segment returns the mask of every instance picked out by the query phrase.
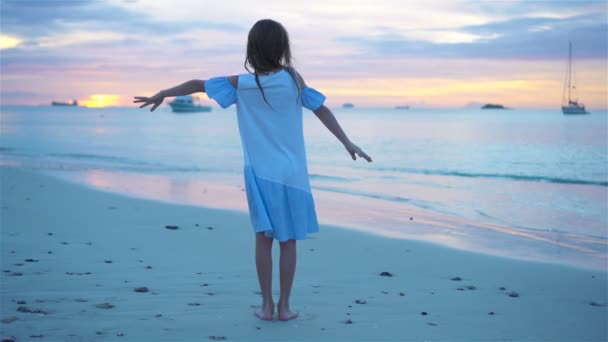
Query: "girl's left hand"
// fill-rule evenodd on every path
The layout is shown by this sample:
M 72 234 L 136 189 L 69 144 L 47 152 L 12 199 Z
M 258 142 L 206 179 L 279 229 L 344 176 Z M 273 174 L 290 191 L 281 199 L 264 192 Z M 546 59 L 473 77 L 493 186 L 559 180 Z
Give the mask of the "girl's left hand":
M 363 150 L 356 145 L 351 142 L 350 142 L 345 145 L 345 147 L 351 156 L 353 160 L 357 160 L 356 159 L 357 154 L 359 157 L 363 158 L 369 162 L 372 162 L 372 158 L 366 154 Z
M 154 111 L 159 105 L 161 105 L 164 100 L 164 95 L 163 97 L 162 92 L 160 92 L 151 97 L 147 97 L 137 96 L 134 97 L 134 103 L 144 103 L 138 108 L 142 108 L 147 106 L 151 104 L 153 104 L 153 105 L 150 110 L 150 111 Z

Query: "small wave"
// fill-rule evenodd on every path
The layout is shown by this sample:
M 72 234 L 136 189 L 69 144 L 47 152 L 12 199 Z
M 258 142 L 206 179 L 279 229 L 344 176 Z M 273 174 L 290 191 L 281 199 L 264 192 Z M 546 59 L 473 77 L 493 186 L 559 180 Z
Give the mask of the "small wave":
M 90 160 L 90 159 L 107 161 L 114 162 L 129 162 L 129 159 L 121 157 L 92 154 L 80 153 L 51 153 L 48 155 L 55 157 L 64 157 L 78 159 L 85 159 Z
M 33 164 L 43 168 L 52 168 L 76 170 L 99 169 L 105 169 L 135 172 L 169 172 L 192 173 L 206 172 L 213 173 L 223 173 L 231 171 L 218 168 L 210 168 L 195 166 L 169 165 L 161 163 L 138 160 L 118 156 L 82 153 L 49 153 L 45 155 L 56 159 L 54 161 L 46 159 Z M 35 160 L 40 159 L 37 155 L 24 154 L 25 157 L 33 158 Z
M 438 208 L 439 204 L 434 205 L 428 202 L 397 196 L 374 193 L 365 192 L 339 188 L 334 187 L 320 186 L 313 185 L 312 188 L 314 189 L 331 192 L 344 194 L 363 197 L 367 198 L 378 199 L 395 202 L 407 203 L 420 208 L 442 213 L 447 214 L 455 214 Z
M 332 176 L 317 174 L 309 174 L 309 178 L 312 180 L 325 180 L 332 181 L 349 182 L 355 180 L 353 179 L 344 177 Z
M 489 173 L 480 173 L 446 170 L 421 169 L 401 168 L 374 168 L 374 170 L 381 171 L 388 171 L 404 173 L 449 176 L 475 178 L 494 178 L 507 179 L 519 181 L 530 181 L 554 183 L 567 184 L 590 185 L 603 186 L 608 187 L 608 181 L 604 181 L 588 180 L 563 178 L 546 176 L 526 175 L 511 174 Z

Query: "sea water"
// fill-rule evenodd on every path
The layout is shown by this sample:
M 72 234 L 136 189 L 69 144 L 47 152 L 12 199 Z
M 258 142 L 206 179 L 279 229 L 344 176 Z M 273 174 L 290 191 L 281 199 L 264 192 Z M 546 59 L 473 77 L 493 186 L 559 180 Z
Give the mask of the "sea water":
M 373 162 L 353 161 L 343 147 L 311 112 L 304 111 L 304 126 L 310 178 L 320 222 L 398 238 L 415 239 L 483 253 L 599 269 L 606 269 L 608 233 L 608 131 L 606 111 L 593 111 L 590 115 L 565 116 L 558 110 L 523 110 L 437 109 L 337 108 L 333 111 L 350 139 L 372 156 Z M 157 200 L 247 211 L 242 175 L 242 153 L 234 108 L 194 114 L 175 114 L 163 106 L 153 113 L 145 109 L 26 106 L 3 106 L 0 113 L 0 161 L 5 166 L 20 166 L 51 174 L 98 189 Z

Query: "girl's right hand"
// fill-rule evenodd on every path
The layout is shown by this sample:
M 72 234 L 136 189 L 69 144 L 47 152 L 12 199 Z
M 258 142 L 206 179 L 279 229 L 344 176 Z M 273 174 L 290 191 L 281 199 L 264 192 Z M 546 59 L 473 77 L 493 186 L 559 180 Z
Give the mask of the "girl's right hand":
M 366 154 L 363 150 L 356 145 L 351 142 L 349 142 L 349 143 L 345 145 L 345 147 L 351 156 L 353 160 L 356 160 L 356 155 L 357 155 L 362 158 L 363 158 L 369 162 L 372 162 L 372 158 Z
M 164 100 L 164 97 L 162 91 L 158 93 L 151 97 L 147 97 L 137 96 L 134 97 L 134 103 L 144 103 L 138 108 L 142 108 L 147 106 L 151 104 L 153 104 L 153 105 L 150 110 L 150 111 L 154 111 L 157 107 L 161 105 Z

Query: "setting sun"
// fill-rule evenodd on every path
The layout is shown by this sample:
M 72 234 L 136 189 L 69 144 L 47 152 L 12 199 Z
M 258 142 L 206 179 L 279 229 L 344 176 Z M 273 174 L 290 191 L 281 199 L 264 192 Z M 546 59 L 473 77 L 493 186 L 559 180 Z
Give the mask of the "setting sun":
M 83 106 L 88 107 L 98 108 L 117 105 L 119 102 L 120 96 L 115 94 L 92 94 L 89 100 L 82 100 L 78 102 Z

